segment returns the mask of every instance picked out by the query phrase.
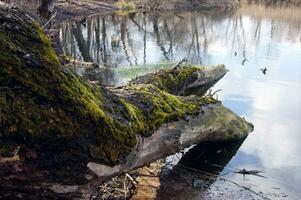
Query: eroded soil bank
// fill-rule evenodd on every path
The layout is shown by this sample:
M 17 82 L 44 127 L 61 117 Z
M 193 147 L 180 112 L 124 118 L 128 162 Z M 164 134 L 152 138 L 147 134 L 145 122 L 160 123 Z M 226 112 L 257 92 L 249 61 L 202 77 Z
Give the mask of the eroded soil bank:
M 55 21 L 59 23 L 64 20 L 68 20 L 76 18 L 80 18 L 91 15 L 96 14 L 101 15 L 106 14 L 120 10 L 122 11 L 129 12 L 163 10 L 175 11 L 186 10 L 220 10 L 218 11 L 226 10 L 230 10 L 235 9 L 238 5 L 238 0 L 213 0 L 215 1 L 210 0 L 200 1 L 201 0 L 187 1 L 189 0 L 175 1 L 176 0 L 171 1 L 139 0 L 124 1 L 110 0 L 74 0 L 70 1 L 58 0 L 54 2 L 54 6 L 53 13 L 55 13 L 55 17 L 53 21 Z M 2 0 L 3 2 L 17 6 L 23 9 L 29 13 L 34 19 L 44 24 L 47 20 L 40 16 L 38 12 L 39 0 Z

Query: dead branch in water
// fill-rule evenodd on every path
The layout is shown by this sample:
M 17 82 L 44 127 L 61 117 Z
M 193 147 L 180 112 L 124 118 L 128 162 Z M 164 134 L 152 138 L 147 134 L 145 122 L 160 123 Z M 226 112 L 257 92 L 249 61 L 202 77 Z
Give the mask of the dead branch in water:
M 173 66 L 172 69 L 174 69 L 175 67 L 175 69 L 179 67 L 185 62 L 187 62 L 187 58 L 183 58 L 183 59 Z
M 44 25 L 42 28 L 43 30 L 57 15 L 57 10 L 55 10 L 54 13 L 50 18 Z
M 217 179 L 219 178 L 223 180 L 233 184 L 243 189 L 247 190 L 256 195 L 266 200 L 271 200 L 271 199 L 265 196 L 261 193 L 259 193 L 250 188 L 246 186 L 241 185 L 238 183 L 222 176 L 218 174 L 215 174 L 192 168 L 183 165 L 179 165 L 178 163 L 177 167 L 179 167 L 185 170 L 189 170 L 194 171 L 197 173 L 199 173 L 206 176 L 210 178 L 211 177 L 215 177 Z M 171 171 L 171 169 L 166 168 L 166 169 Z

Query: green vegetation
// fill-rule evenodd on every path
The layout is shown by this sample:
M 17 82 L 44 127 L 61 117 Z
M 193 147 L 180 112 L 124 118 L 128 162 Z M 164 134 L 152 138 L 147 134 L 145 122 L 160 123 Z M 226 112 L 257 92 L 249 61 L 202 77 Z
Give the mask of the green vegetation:
M 135 11 L 136 9 L 136 5 L 133 3 L 129 1 L 121 0 L 120 0 L 114 4 L 119 8 L 117 9 L 119 9 L 123 11 L 132 12 L 130 11 Z
M 12 34 L 7 30 L 0 30 L 1 45 L 8 51 L 1 51 L 0 54 L 1 69 L 0 73 L 2 90 L 0 90 L 1 108 L 0 114 L 1 118 L 1 140 L 13 140 L 21 135 L 28 141 L 40 141 L 49 137 L 55 137 L 68 139 L 76 139 L 81 140 L 85 143 L 90 143 L 103 150 L 100 156 L 92 154 L 95 158 L 108 163 L 112 163 L 117 162 L 120 155 L 127 154 L 136 143 L 136 138 L 133 131 L 129 131 L 129 127 L 122 125 L 118 120 L 114 120 L 110 114 L 104 111 L 102 104 L 101 89 L 90 85 L 69 71 L 61 68 L 57 57 L 50 44 L 49 40 L 35 23 L 24 23 L 27 25 L 19 24 L 13 24 L 20 27 L 20 33 Z M 8 21 L 8 23 L 17 23 L 12 21 Z
M 171 70 L 167 71 L 167 73 L 161 73 L 163 74 L 158 73 L 154 76 L 151 77 L 150 82 L 151 83 L 166 91 L 169 91 L 176 90 L 180 91 L 181 87 L 183 87 L 183 82 L 184 84 L 186 80 L 187 81 L 192 78 L 196 78 L 197 77 L 193 77 L 193 73 L 199 70 L 199 68 L 195 67 L 185 66 L 187 67 L 180 68 L 180 70 L 175 70 L 177 71 Z
M 156 129 L 162 125 L 167 122 L 178 120 L 183 118 L 188 115 L 192 115 L 198 113 L 200 106 L 210 104 L 214 104 L 218 102 L 212 98 L 208 97 L 195 97 L 193 100 L 189 97 L 179 97 L 168 93 L 162 90 L 151 84 L 142 84 L 138 85 L 127 86 L 125 89 L 131 91 L 134 96 L 136 100 L 130 99 L 127 101 L 123 99 L 120 100 L 126 109 L 128 113 L 128 117 L 130 120 L 130 126 L 137 132 L 144 136 L 148 136 Z
M 3 157 L 10 157 L 14 156 L 13 153 L 13 152 L 16 147 L 16 146 L 13 145 L 9 143 L 1 144 L 0 142 L 0 156 Z
M 152 64 L 143 65 L 127 66 L 121 66 L 117 68 L 111 69 L 115 72 L 119 79 L 123 80 L 124 82 L 128 82 L 133 79 L 139 76 L 143 75 L 147 73 L 151 73 L 154 71 L 158 71 L 158 70 L 171 68 L 175 63 L 167 62 L 162 62 L 164 63 Z
M 24 23 L 13 18 L 5 18 L 7 26 L 0 26 L 0 44 L 5 51 L 0 51 L 0 81 L 1 85 L 0 92 L 0 143 L 5 142 L 18 143 L 22 137 L 22 145 L 30 145 L 34 144 L 38 151 L 47 153 L 47 149 L 57 148 L 61 141 L 65 146 L 60 145 L 60 153 L 65 154 L 73 154 L 74 158 L 96 161 L 108 164 L 115 164 L 124 159 L 136 144 L 136 134 L 147 136 L 163 124 L 167 122 L 181 119 L 190 114 L 195 114 L 204 102 L 215 103 L 216 101 L 197 98 L 193 99 L 178 97 L 170 94 L 158 88 L 154 85 L 133 85 L 123 88 L 132 94 L 124 97 L 115 94 L 103 87 L 93 86 L 74 74 L 70 70 L 61 67 L 57 56 L 52 48 L 49 40 L 38 25 L 30 21 Z M 170 81 L 178 84 L 189 76 L 195 68 L 191 68 L 191 72 L 184 74 L 178 74 L 173 77 L 165 77 Z M 11 32 L 10 26 L 18 26 L 18 32 Z M 81 149 L 70 153 L 70 148 L 77 149 L 80 143 Z M 19 13 L 19 18 L 24 18 L 23 13 Z
M 128 80 L 132 79 L 138 76 L 144 75 L 144 74 L 153 72 L 154 71 L 158 71 L 158 70 L 171 68 L 175 63 L 171 62 L 161 62 L 163 63 L 151 64 L 142 65 L 126 66 L 120 66 L 117 68 L 113 69 L 118 75 L 127 79 Z
M 148 85 L 141 85 L 129 86 L 134 88 L 131 89 L 138 92 L 139 97 L 144 100 L 142 101 L 145 105 L 147 107 L 151 106 L 154 109 L 150 112 L 149 123 L 149 129 L 152 130 L 169 121 L 176 120 L 183 118 L 185 115 L 190 114 L 196 113 L 199 107 L 198 103 L 194 102 L 190 102 L 184 98 L 181 98 L 168 93 L 157 88 L 156 86 L 150 84 Z
M 194 82 L 197 78 L 197 75 L 193 73 L 201 69 L 199 68 L 201 67 L 191 66 L 183 66 L 185 67 L 180 67 L 176 69 L 168 69 L 160 70 L 159 72 L 145 75 L 146 76 L 138 77 L 137 79 L 133 79 L 130 83 L 137 83 L 152 84 L 165 91 L 173 94 L 177 94 L 183 92 L 184 88 L 186 88 L 188 84 L 190 84 Z

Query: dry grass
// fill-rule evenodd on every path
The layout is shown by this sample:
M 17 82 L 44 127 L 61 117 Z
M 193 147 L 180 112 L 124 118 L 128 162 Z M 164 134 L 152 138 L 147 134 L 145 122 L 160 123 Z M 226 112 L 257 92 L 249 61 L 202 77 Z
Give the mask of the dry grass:
M 285 7 L 278 6 L 274 7 L 268 7 L 262 4 L 244 4 L 246 5 L 242 5 L 238 12 L 244 15 L 248 15 L 256 19 L 262 19 L 267 18 L 282 22 L 290 21 L 290 23 L 295 22 L 296 24 L 300 23 L 301 13 L 300 8 L 295 6 Z
M 125 11 L 131 11 L 136 10 L 136 5 L 133 3 L 129 1 L 121 0 L 115 3 L 115 4 L 118 8 L 119 9 Z

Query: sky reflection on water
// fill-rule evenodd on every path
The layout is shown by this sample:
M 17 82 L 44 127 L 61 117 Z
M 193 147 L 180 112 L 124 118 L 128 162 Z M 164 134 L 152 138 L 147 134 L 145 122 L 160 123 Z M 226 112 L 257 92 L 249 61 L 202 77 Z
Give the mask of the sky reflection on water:
M 208 65 L 224 63 L 230 71 L 213 89 L 223 89 L 218 95 L 225 105 L 254 124 L 255 129 L 244 142 L 235 156 L 224 169 L 261 169 L 269 179 L 265 179 L 254 176 L 249 176 L 245 179 L 239 174 L 230 173 L 226 176 L 242 184 L 264 192 L 274 199 L 290 198 L 297 199 L 301 197 L 301 103 L 301 10 L 297 8 L 265 8 L 261 6 L 252 6 L 247 8 L 243 8 L 234 13 L 213 14 L 209 13 L 149 14 L 139 14 L 128 16 L 120 16 L 114 15 L 88 18 L 86 27 L 80 24 L 63 23 L 61 31 L 61 42 L 64 52 L 86 61 L 94 61 L 105 65 L 109 69 L 104 71 L 95 71 L 88 77 L 100 80 L 104 83 L 117 85 L 124 84 L 132 78 L 138 75 L 154 71 L 171 65 L 170 62 L 176 62 L 187 56 L 190 63 Z M 267 67 L 267 71 L 264 75 L 260 69 Z M 279 196 L 274 196 L 273 192 L 278 192 Z M 242 65 L 243 59 L 248 60 Z

